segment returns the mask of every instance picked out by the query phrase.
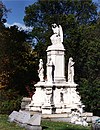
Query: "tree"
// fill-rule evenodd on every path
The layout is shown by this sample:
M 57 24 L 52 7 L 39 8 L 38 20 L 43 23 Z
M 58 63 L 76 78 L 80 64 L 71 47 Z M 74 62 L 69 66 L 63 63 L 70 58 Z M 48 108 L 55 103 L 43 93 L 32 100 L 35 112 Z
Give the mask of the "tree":
M 37 59 L 37 53 L 34 51 L 33 50 L 30 41 L 31 41 L 30 36 L 27 32 L 24 31 L 19 29 L 17 26 L 13 26 L 9 28 L 7 28 L 4 26 L 4 22 L 7 21 L 3 19 L 5 18 L 4 16 L 7 11 L 4 5 L 0 1 L 0 102 L 1 106 L 0 109 L 0 113 L 7 113 L 7 114 L 14 110 L 18 110 L 20 107 L 21 100 L 22 96 L 31 96 L 34 93 L 32 93 L 34 86 L 34 82 L 38 80 L 37 73 L 37 63 L 36 65 Z M 29 93 L 31 90 L 31 95 Z
M 66 76 L 67 74 L 67 65 L 69 57 L 73 57 L 73 58 L 75 62 L 75 81 L 81 85 L 78 89 L 79 90 L 82 97 L 83 102 L 86 104 L 86 109 L 89 110 L 93 111 L 96 107 L 96 105 L 97 101 L 95 96 L 94 101 L 91 98 L 91 94 L 88 92 L 92 93 L 96 84 L 96 83 L 99 84 L 98 79 L 99 78 L 98 71 L 98 67 L 99 63 L 97 59 L 99 58 L 98 48 L 100 45 L 100 38 L 96 39 L 94 35 L 97 29 L 97 21 L 98 19 L 97 8 L 96 4 L 92 2 L 92 0 L 85 1 L 79 0 L 72 0 L 60 1 L 56 0 L 56 1 L 49 0 L 43 1 L 45 0 L 37 0 L 39 1 L 30 6 L 25 8 L 25 12 L 26 14 L 24 18 L 24 21 L 27 26 L 29 26 L 33 27 L 31 34 L 36 43 L 33 44 L 35 49 L 37 52 L 39 58 L 43 58 L 46 63 L 46 56 L 45 51 L 47 47 L 47 46 L 51 44 L 49 38 L 52 34 L 51 29 L 51 24 L 54 23 L 59 24 L 63 27 L 64 35 L 64 46 L 66 50 L 66 56 L 65 54 L 66 60 Z M 96 89 L 94 90 L 98 93 L 100 92 L 97 89 Z M 85 97 L 84 95 L 87 90 L 87 96 Z M 97 35 L 99 36 L 100 32 L 98 31 Z M 92 102 L 96 101 L 96 104 Z M 94 106 L 95 108 L 93 108 L 93 104 Z M 96 87 L 98 88 L 98 85 Z M 96 54 L 96 59 L 95 57 Z M 96 78 L 97 80 L 94 79 Z
M 87 37 L 85 38 L 88 42 L 87 45 L 87 49 L 86 56 L 83 68 L 83 72 L 81 73 L 83 73 L 80 79 L 80 92 L 83 99 L 86 99 L 84 100 L 83 100 L 86 105 L 86 109 L 89 111 L 90 110 L 94 112 L 95 114 L 100 115 L 99 112 L 100 114 L 100 103 L 99 99 L 100 95 L 100 71 L 99 73 L 100 67 L 100 39 L 99 34 L 100 36 L 100 29 L 98 28 L 100 25 L 100 17 L 98 17 L 97 24 L 89 26 L 88 29 L 88 31 L 85 31 L 85 33 Z
M 36 74 L 34 77 L 34 75 L 36 72 L 36 68 L 37 68 L 35 64 L 34 64 L 36 60 L 36 54 L 37 53 L 33 52 L 31 45 L 27 42 L 28 38 L 28 35 L 22 30 L 23 31 L 18 30 L 18 27 L 16 26 L 12 26 L 14 27 L 6 28 L 4 33 L 3 34 L 4 41 L 3 42 L 4 48 L 2 48 L 3 54 L 1 57 L 1 76 L 2 86 L 4 83 L 4 86 L 9 88 L 13 88 L 17 90 L 23 95 L 27 94 L 26 93 L 26 88 L 25 90 L 26 85 L 28 85 L 30 86 L 32 81 L 36 81 Z M 8 82 L 5 82 L 6 81 Z
M 3 23 L 7 22 L 6 21 L 5 17 L 7 17 L 7 13 L 10 12 L 10 8 L 9 11 L 4 4 L 3 5 L 2 1 L 0 1 L 0 24 Z

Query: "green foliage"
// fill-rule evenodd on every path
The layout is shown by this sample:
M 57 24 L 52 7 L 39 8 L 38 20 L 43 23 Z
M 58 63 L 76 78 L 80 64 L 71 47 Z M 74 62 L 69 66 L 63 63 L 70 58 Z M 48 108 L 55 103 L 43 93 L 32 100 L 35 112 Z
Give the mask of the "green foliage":
M 37 56 L 36 52 L 32 50 L 32 48 L 31 44 L 27 41 L 31 39 L 30 38 L 27 34 L 27 33 L 22 30 L 19 30 L 17 26 L 12 26 L 14 27 L 7 28 L 3 27 L 2 30 L 2 32 L 0 32 L 1 37 L 0 38 L 1 42 L 0 43 L 0 62 L 1 66 L 0 70 L 1 88 L 4 87 L 13 88 L 20 92 L 21 95 L 28 95 L 27 91 L 25 87 L 26 87 L 26 85 L 32 86 L 32 82 L 34 82 L 38 80 L 37 75 L 37 66 L 36 62 Z
M 0 113 L 3 114 L 8 114 L 12 112 L 14 110 L 19 110 L 20 108 L 21 102 L 21 98 L 22 98 L 18 93 L 17 91 L 16 93 L 16 91 L 12 89 L 13 90 L 10 89 L 8 90 L 0 90 Z
M 83 78 L 82 80 L 81 78 L 80 84 L 81 88 L 80 86 L 80 92 L 82 99 L 82 100 L 85 105 L 85 110 L 87 110 L 89 112 L 90 111 L 94 113 L 96 115 L 100 116 L 100 112 L 99 114 L 100 110 L 100 99 L 99 101 L 100 97 L 100 79 L 96 79 L 91 82 L 90 83 L 87 79 Z
M 85 41 L 83 45 L 86 45 L 84 46 L 85 48 L 84 52 L 81 62 L 83 59 L 82 65 L 83 65 L 80 76 L 79 77 L 79 82 L 80 86 L 79 90 L 82 97 L 83 101 L 86 106 L 86 110 L 94 112 L 95 115 L 100 115 L 99 112 L 100 114 L 100 99 L 99 101 L 100 93 L 100 71 L 99 73 L 100 67 L 100 37 L 97 36 L 100 34 L 100 31 L 99 33 L 98 28 L 99 20 L 98 23 L 94 25 L 88 26 L 86 27 L 85 32 L 86 36 L 84 41 Z

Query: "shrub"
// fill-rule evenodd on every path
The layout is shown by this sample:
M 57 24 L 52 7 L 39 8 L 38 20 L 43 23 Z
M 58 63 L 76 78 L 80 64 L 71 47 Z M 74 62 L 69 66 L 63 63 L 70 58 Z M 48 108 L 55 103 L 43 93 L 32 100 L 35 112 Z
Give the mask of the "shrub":
M 22 97 L 18 94 L 19 93 L 13 90 L 9 89 L 10 90 L 0 90 L 0 114 L 8 114 L 12 112 L 14 110 L 19 110 L 20 109 L 21 99 Z

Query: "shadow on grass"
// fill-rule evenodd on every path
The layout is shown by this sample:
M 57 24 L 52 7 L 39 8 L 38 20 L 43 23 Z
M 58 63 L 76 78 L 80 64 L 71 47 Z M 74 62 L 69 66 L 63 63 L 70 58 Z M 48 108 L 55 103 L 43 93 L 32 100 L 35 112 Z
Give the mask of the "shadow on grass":
M 52 128 L 54 127 L 51 128 L 51 127 L 42 126 L 42 130 L 90 130 L 85 127 L 81 128 L 72 127 L 68 128 L 70 127 L 61 127 L 63 128 L 59 127 L 61 128 L 57 127 Z
M 42 130 L 48 129 L 48 127 L 44 126 L 42 126 Z

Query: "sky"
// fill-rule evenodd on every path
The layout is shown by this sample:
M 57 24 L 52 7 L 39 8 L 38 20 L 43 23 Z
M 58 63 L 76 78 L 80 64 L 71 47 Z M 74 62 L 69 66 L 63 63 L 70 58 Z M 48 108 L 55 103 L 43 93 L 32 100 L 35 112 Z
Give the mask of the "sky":
M 30 5 L 36 2 L 38 0 L 2 0 L 3 4 L 5 5 L 7 9 L 11 9 L 11 13 L 8 13 L 7 15 L 8 19 L 7 17 L 7 21 L 6 25 L 10 26 L 11 25 L 16 25 L 25 27 L 23 20 L 23 19 L 25 15 L 25 7 Z M 95 2 L 99 2 L 100 4 L 100 0 L 92 0 Z
M 15 25 L 20 26 L 18 27 L 25 29 L 23 30 L 28 30 L 32 28 L 27 28 L 24 24 L 23 17 L 24 19 L 25 13 L 25 7 L 26 7 L 36 2 L 38 0 L 2 0 L 3 4 L 5 5 L 7 9 L 11 9 L 11 12 L 7 13 L 7 23 L 4 25 L 8 26 L 12 26 Z
M 8 16 L 7 20 L 9 24 L 11 24 L 15 22 L 22 23 L 24 23 L 23 20 L 25 13 L 24 14 L 25 10 L 25 7 L 30 5 L 34 3 L 35 2 L 37 1 L 35 0 L 2 0 L 3 4 L 5 5 L 7 9 L 11 9 L 11 13 L 8 13 L 7 16 Z

